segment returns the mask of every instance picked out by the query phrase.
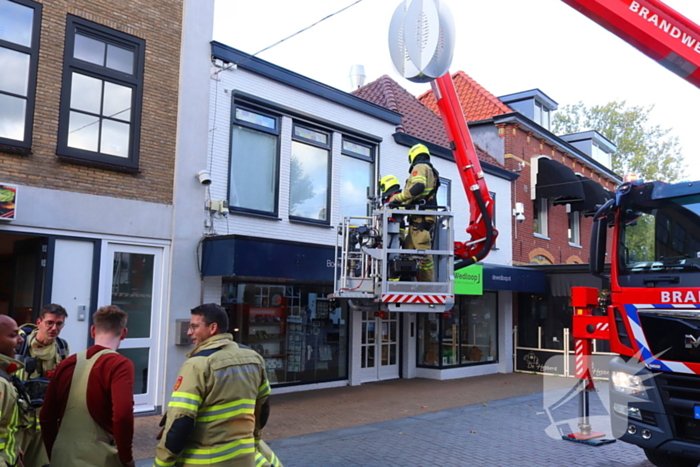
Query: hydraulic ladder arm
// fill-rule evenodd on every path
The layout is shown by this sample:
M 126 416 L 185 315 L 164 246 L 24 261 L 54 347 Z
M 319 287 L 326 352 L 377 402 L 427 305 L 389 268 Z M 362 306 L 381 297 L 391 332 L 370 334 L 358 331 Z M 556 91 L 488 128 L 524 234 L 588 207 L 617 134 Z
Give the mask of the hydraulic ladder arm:
M 651 58 L 696 86 L 700 88 L 700 26 L 665 4 L 659 0 L 561 0 L 627 42 Z
M 442 120 L 446 130 L 466 193 L 470 208 L 470 220 L 466 231 L 472 236 L 469 242 L 454 242 L 454 254 L 460 261 L 454 264 L 454 270 L 461 269 L 485 258 L 491 249 L 498 234 L 497 230 L 493 228 L 493 213 L 494 203 L 488 190 L 482 169 L 462 111 L 458 96 L 449 72 L 431 82 Z

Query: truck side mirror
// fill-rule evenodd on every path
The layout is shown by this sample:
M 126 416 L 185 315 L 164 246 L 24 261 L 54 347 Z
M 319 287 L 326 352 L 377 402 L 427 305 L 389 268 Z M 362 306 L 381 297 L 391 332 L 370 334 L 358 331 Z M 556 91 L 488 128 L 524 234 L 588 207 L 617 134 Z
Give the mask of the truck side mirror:
M 609 218 L 610 212 L 615 200 L 611 199 L 606 202 L 598 211 L 594 217 L 592 228 L 589 263 L 591 273 L 596 276 L 602 276 L 604 270 L 607 239 L 607 231 L 609 223 Z

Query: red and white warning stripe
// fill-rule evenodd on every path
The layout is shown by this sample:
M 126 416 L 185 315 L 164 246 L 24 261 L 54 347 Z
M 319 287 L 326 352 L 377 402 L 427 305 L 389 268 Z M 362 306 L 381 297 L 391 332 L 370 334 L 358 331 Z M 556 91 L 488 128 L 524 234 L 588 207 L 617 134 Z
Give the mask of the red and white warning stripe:
M 445 304 L 450 295 L 428 295 L 406 294 L 382 294 L 382 302 L 395 303 L 414 303 L 437 304 Z

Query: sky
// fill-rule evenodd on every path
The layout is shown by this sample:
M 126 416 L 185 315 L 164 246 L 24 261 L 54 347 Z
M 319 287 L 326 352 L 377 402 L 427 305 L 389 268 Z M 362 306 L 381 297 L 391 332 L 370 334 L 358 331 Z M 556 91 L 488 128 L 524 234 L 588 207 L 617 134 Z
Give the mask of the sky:
M 450 72 L 463 71 L 496 96 L 538 88 L 561 106 L 583 102 L 589 106 L 624 100 L 628 106 L 654 107 L 650 114 L 650 123 L 672 131 L 669 135 L 678 137 L 686 165 L 686 179 L 700 180 L 700 138 L 696 136 L 700 101 L 700 90 L 660 65 L 600 26 L 559 0 L 502 0 L 496 1 L 446 0 L 455 20 L 456 44 Z M 257 57 L 341 90 L 350 91 L 349 71 L 354 64 L 364 65 L 368 83 L 386 74 L 416 96 L 430 89 L 429 84 L 416 84 L 405 79 L 395 70 L 389 55 L 388 34 L 390 20 L 400 0 L 340 0 L 215 0 L 214 40 L 248 53 L 255 54 L 286 37 L 349 5 L 348 9 L 293 37 L 261 53 Z M 665 0 L 666 4 L 695 22 L 700 24 L 700 0 Z

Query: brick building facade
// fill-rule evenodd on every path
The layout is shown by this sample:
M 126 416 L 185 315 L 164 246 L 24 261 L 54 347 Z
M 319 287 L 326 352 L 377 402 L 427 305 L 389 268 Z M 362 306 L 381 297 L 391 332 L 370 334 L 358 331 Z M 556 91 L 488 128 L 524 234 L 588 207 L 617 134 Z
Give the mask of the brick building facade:
M 165 328 L 172 279 L 170 275 L 174 213 L 174 188 L 178 142 L 178 104 L 182 87 L 180 69 L 185 0 L 74 0 L 0 0 L 0 60 L 4 66 L 0 83 L 0 185 L 17 195 L 13 204 L 0 204 L 3 216 L 0 222 L 0 313 L 12 315 L 19 323 L 34 321 L 43 303 L 63 304 L 69 315 L 62 335 L 76 352 L 90 346 L 89 330 L 92 312 L 101 305 L 117 304 L 129 313 L 129 335 L 119 351 L 133 360 L 136 369 L 135 400 L 137 411 L 154 410 L 162 398 L 165 336 L 157 330 Z M 203 189 L 191 174 L 193 189 Z

